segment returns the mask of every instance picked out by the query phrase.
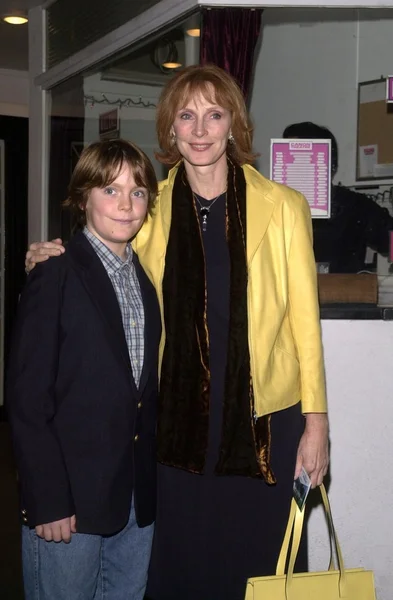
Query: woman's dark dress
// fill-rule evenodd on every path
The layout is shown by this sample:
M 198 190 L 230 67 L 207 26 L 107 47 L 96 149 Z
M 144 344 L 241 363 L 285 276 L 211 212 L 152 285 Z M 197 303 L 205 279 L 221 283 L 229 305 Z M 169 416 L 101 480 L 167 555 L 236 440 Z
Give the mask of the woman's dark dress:
M 210 363 L 211 375 L 209 447 L 204 475 L 193 474 L 176 468 L 159 465 L 158 476 L 158 509 L 147 593 L 148 598 L 154 600 L 243 600 L 248 577 L 275 573 L 277 559 L 289 513 L 297 446 L 304 424 L 299 405 L 273 415 L 271 423 L 272 433 L 271 463 L 277 479 L 277 486 L 267 486 L 264 481 L 244 477 L 214 476 L 213 472 L 217 459 L 220 440 L 229 316 L 229 297 L 230 265 L 225 233 L 225 199 L 222 195 L 211 208 L 206 231 L 202 233 L 207 273 L 207 307 L 210 342 Z M 297 569 L 306 570 L 307 560 L 304 543 Z M 200 199 L 203 205 L 209 205 L 206 200 Z

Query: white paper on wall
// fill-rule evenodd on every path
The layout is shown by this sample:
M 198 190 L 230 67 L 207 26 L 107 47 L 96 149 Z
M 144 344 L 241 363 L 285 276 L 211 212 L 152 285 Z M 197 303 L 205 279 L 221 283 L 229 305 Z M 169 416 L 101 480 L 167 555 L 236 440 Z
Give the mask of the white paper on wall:
M 370 145 L 366 146 L 359 146 L 359 175 L 361 178 L 368 177 L 374 177 L 374 170 L 378 162 L 378 145 Z

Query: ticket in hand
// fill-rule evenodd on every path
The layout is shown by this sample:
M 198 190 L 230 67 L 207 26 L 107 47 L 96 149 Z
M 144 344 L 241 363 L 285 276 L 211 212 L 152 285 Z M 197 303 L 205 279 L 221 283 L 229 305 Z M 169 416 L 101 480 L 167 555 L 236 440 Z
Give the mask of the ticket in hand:
M 309 476 L 303 467 L 298 478 L 294 480 L 293 488 L 293 492 L 294 498 L 300 510 L 302 511 L 304 507 L 309 491 L 311 487 L 311 481 Z

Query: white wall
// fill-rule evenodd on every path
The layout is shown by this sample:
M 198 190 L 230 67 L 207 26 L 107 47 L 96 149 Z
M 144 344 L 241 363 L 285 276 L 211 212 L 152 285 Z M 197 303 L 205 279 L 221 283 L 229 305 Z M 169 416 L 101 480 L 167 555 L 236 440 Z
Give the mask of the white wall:
M 357 87 L 359 82 L 392 74 L 393 10 L 384 10 L 266 9 L 263 15 L 262 43 L 257 57 L 251 109 L 255 127 L 254 148 L 262 154 L 259 162 L 261 171 L 269 175 L 269 145 L 271 137 L 280 137 L 285 126 L 297 121 L 310 120 L 330 128 L 337 137 L 339 148 L 339 169 L 337 179 L 350 186 L 355 180 L 357 109 Z M 393 342 L 393 323 L 374 321 L 338 321 L 322 322 L 327 372 L 328 394 L 331 428 L 331 476 L 330 495 L 334 517 L 347 567 L 365 566 L 375 571 L 378 600 L 391 600 L 393 587 L 393 480 L 391 476 L 393 457 L 393 383 L 391 361 Z M 309 525 L 310 570 L 326 570 L 329 559 L 326 528 L 320 508 L 312 512 Z
M 357 100 L 357 83 L 392 73 L 391 50 L 393 39 L 393 10 L 319 9 L 266 9 L 263 15 L 262 41 L 256 63 L 254 84 L 251 102 L 251 112 L 255 126 L 254 148 L 262 154 L 259 164 L 260 169 L 265 175 L 269 175 L 269 142 L 271 137 L 280 137 L 286 125 L 299 121 L 308 120 L 329 127 L 337 138 L 339 149 L 339 166 L 337 180 L 346 185 L 353 185 L 355 181 L 356 148 Z
M 164 167 L 154 158 L 154 153 L 158 148 L 155 130 L 155 107 L 146 108 L 138 106 L 127 107 L 123 106 L 120 110 L 120 136 L 133 142 L 142 148 L 152 161 L 158 179 L 164 178 Z M 124 101 L 128 98 L 138 101 L 140 97 L 145 103 L 149 102 L 156 105 L 162 87 L 101 80 L 99 73 L 85 78 L 84 85 L 84 96 L 92 96 L 97 99 L 102 99 L 103 95 L 111 101 Z M 113 109 L 116 105 L 94 103 L 90 101 L 85 106 L 85 132 L 84 137 L 86 144 L 99 139 L 99 115 Z
M 28 72 L 5 69 L 0 69 L 0 115 L 7 116 L 15 116 L 28 117 L 29 90 L 29 85 Z
M 374 570 L 378 600 L 391 600 L 393 587 L 393 480 L 392 476 L 393 444 L 392 426 L 393 422 L 393 385 L 392 370 L 393 322 L 373 321 L 350 321 L 335 320 L 322 322 L 326 365 L 331 434 L 331 483 L 329 492 L 334 520 L 347 567 L 363 567 Z M 311 513 L 309 525 L 310 570 L 326 570 L 329 560 L 328 540 L 322 512 L 319 507 Z

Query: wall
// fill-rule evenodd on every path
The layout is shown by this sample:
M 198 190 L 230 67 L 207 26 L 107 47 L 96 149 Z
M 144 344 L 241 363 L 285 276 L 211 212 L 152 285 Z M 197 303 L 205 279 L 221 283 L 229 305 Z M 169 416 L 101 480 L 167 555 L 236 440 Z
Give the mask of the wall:
M 393 419 L 393 384 L 391 362 L 391 353 L 393 345 L 393 323 L 377 321 L 338 321 L 322 321 L 326 366 L 331 432 L 331 481 L 329 492 L 335 525 L 342 548 L 346 567 L 363 567 L 374 570 L 378 600 L 391 600 L 393 587 L 393 513 L 392 509 L 393 483 L 391 472 L 393 452 L 393 438 L 391 430 Z M 329 560 L 328 540 L 322 512 L 320 508 L 312 511 L 309 524 L 310 570 L 326 570 Z
M 255 126 L 254 147 L 262 154 L 258 163 L 264 175 L 269 175 L 270 137 L 280 137 L 286 125 L 303 120 L 311 120 L 331 128 L 339 141 L 339 168 L 337 180 L 351 186 L 355 181 L 357 108 L 357 83 L 392 74 L 391 49 L 393 42 L 393 9 L 371 10 L 279 9 L 264 10 L 262 39 L 256 62 L 254 84 L 250 107 Z M 390 600 L 393 588 L 393 513 L 392 509 L 393 483 L 390 475 L 393 452 L 393 437 L 390 430 L 393 419 L 393 380 L 391 376 L 391 350 L 393 346 L 393 323 L 360 321 L 322 321 L 323 328 L 331 428 L 331 473 L 330 496 L 336 526 L 347 567 L 365 566 L 375 571 L 378 600 Z M 328 539 L 322 510 L 312 510 L 309 524 L 310 570 L 326 569 L 329 561 Z
M 29 89 L 29 85 L 28 72 L 5 69 L 0 69 L 0 115 L 9 116 L 24 117 L 28 117 Z
M 271 137 L 280 137 L 285 126 L 297 121 L 310 120 L 329 127 L 337 137 L 339 148 L 339 167 L 337 179 L 346 185 L 353 185 L 355 181 L 357 106 L 357 83 L 391 74 L 391 47 L 393 40 L 393 10 L 320 9 L 266 9 L 263 15 L 262 41 L 256 63 L 254 85 L 251 103 L 251 111 L 255 125 L 255 147 L 262 155 L 258 165 L 265 175 L 269 175 L 269 142 Z
M 147 108 L 136 106 L 123 106 L 120 110 L 120 136 L 135 143 L 143 149 L 151 160 L 159 179 L 164 178 L 164 167 L 154 158 L 154 151 L 158 149 L 155 131 L 155 106 Z M 101 80 L 99 73 L 85 78 L 84 85 L 84 93 L 86 97 L 91 97 L 101 100 L 104 94 L 109 101 L 114 102 L 118 100 L 125 101 L 131 98 L 137 102 L 141 99 L 146 103 L 156 105 L 162 87 L 130 83 L 118 82 Z M 117 106 L 104 103 L 95 103 L 90 99 L 86 104 L 85 113 L 85 132 L 84 138 L 87 143 L 99 139 L 99 115 L 113 109 Z
M 23 71 L 28 70 L 28 34 L 29 24 L 24 24 L 20 26 L 9 25 L 0 19 L 0 69 L 13 69 Z M 20 8 L 22 11 L 25 7 L 20 4 L 26 5 L 27 1 L 19 2 L 19 6 L 14 2 L 7 0 L 1 0 L 0 5 L 1 15 L 9 13 L 11 9 Z

